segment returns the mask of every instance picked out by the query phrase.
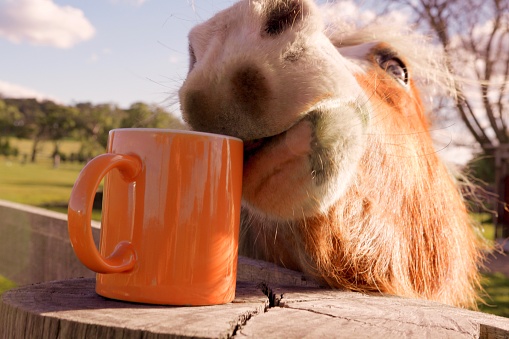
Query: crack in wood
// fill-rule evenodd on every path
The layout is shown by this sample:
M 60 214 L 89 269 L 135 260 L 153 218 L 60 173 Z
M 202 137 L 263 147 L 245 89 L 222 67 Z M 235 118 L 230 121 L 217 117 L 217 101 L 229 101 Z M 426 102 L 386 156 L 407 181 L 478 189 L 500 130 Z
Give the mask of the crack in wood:
M 268 307 L 269 309 L 273 307 L 279 307 L 282 299 L 283 299 L 283 293 L 278 296 L 277 294 L 273 292 L 273 291 L 267 284 L 262 282 L 258 286 L 264 294 L 268 297 L 269 301 L 269 305 Z
M 261 291 L 268 299 L 268 305 L 264 308 L 263 313 L 267 313 L 270 308 L 280 307 L 280 303 L 283 298 L 283 292 L 279 296 L 264 282 L 260 282 L 257 286 Z M 251 319 L 257 315 L 261 312 L 249 312 L 242 317 L 237 320 L 237 324 L 234 327 L 232 334 L 232 338 L 237 336 L 241 330 L 247 323 Z
M 256 311 L 254 312 L 249 312 L 245 314 L 238 318 L 235 324 L 232 323 L 233 327 L 233 329 L 231 333 L 231 338 L 234 338 L 237 334 L 242 328 L 242 327 L 246 325 L 249 320 L 254 316 L 259 314 L 261 312 Z M 267 312 L 267 308 L 264 308 L 263 313 Z

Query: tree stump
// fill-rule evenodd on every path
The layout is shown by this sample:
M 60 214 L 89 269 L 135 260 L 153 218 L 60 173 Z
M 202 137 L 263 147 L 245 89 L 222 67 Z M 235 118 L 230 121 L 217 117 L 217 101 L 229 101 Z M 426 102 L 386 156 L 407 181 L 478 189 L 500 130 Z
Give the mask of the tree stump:
M 308 338 L 325 337 L 348 338 L 356 337 L 371 338 L 509 338 L 509 319 L 447 306 L 433 302 L 378 295 L 366 295 L 358 293 L 299 286 L 280 286 L 261 283 L 238 281 L 235 302 L 223 305 L 196 307 L 176 307 L 138 304 L 107 299 L 95 294 L 95 279 L 83 278 L 37 284 L 23 287 L 3 293 L 0 305 L 0 339 L 35 338 L 219 338 L 242 337 L 265 338 Z

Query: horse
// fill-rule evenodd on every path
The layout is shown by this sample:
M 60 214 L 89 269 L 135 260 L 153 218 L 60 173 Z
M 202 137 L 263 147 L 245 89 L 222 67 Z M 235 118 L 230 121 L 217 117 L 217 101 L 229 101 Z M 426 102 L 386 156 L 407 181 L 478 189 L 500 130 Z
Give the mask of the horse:
M 474 308 L 479 297 L 479 268 L 483 258 L 482 242 L 472 223 L 457 180 L 434 148 L 425 96 L 430 84 L 453 96 L 445 62 L 429 43 L 410 32 L 393 32 L 385 27 L 373 25 L 348 29 L 326 25 L 318 7 L 312 0 L 242 0 L 192 28 L 189 34 L 189 72 L 178 93 L 183 117 L 193 130 L 234 136 L 244 141 L 243 195 L 239 250 L 241 254 L 302 272 L 324 286 L 368 293 L 377 293 L 432 300 L 459 307 Z

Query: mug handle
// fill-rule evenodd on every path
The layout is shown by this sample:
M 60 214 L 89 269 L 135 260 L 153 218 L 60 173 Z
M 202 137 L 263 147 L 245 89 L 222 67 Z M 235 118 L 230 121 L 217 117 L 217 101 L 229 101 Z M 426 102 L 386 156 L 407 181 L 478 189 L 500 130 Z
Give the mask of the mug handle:
M 102 179 L 110 170 L 117 168 L 121 172 L 123 179 L 127 182 L 133 182 L 137 176 L 141 171 L 142 166 L 141 161 L 137 157 L 129 155 L 107 153 L 98 156 L 89 161 L 80 173 L 73 187 L 68 207 L 68 229 L 71 243 L 76 254 L 80 261 L 91 270 L 100 273 L 118 273 L 128 271 L 134 268 L 136 261 L 136 257 L 135 252 L 131 243 L 127 241 L 123 241 L 118 244 L 112 254 L 106 258 L 101 255 L 95 245 L 92 233 L 91 224 L 91 215 L 95 193 Z

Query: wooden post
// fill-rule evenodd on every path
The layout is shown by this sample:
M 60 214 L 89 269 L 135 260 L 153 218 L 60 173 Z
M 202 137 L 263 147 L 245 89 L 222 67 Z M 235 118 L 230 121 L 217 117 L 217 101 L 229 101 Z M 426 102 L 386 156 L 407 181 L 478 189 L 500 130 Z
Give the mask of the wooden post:
M 260 338 L 438 338 L 509 338 L 509 319 L 447 306 L 434 302 L 379 295 L 368 295 L 359 293 L 309 287 L 284 286 L 238 281 L 235 301 L 229 304 L 199 307 L 177 307 L 137 304 L 112 300 L 98 296 L 94 291 L 94 279 L 73 279 L 27 286 L 4 293 L 0 305 L 0 339 L 46 338 L 85 338 L 89 339 L 100 338 L 226 338 L 237 337 Z

